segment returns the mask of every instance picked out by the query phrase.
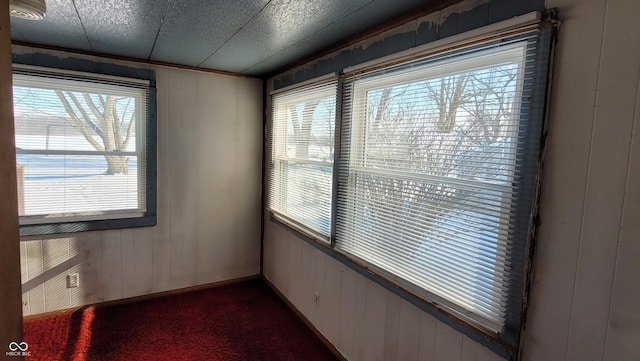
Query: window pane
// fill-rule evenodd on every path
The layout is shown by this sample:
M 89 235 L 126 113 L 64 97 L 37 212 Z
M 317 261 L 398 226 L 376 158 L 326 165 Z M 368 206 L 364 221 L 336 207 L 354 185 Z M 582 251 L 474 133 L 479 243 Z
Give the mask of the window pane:
M 297 102 L 286 106 L 287 118 L 287 132 L 286 139 L 287 149 L 286 156 L 293 158 L 313 160 L 327 162 L 333 162 L 334 135 L 335 121 L 335 96 L 318 99 Z
M 286 205 L 287 214 L 293 217 L 297 220 L 311 227 L 322 231 L 328 234 L 330 226 L 332 169 L 330 166 L 292 162 L 286 163 L 286 180 L 287 184 Z
M 14 74 L 14 98 L 16 157 L 18 169 L 21 224 L 29 224 L 67 222 L 77 220 L 97 220 L 128 217 L 146 212 L 146 190 L 145 137 L 146 117 L 147 87 L 125 85 L 77 78 L 61 77 L 55 74 L 21 74 Z
M 14 110 L 16 122 L 16 146 L 21 149 L 49 150 L 98 151 L 135 151 L 136 147 L 135 137 L 136 97 L 132 96 L 71 91 L 32 87 L 14 86 Z M 60 84 L 63 90 L 64 84 Z
M 330 232 L 331 202 L 331 193 L 333 177 L 333 170 L 336 98 L 336 83 L 332 82 L 306 88 L 294 90 L 273 96 L 273 118 L 271 139 L 272 165 L 269 182 L 270 187 L 269 208 L 277 214 L 283 216 L 301 226 L 326 237 Z
M 16 159 L 24 172 L 23 189 L 24 209 L 21 215 L 35 216 L 58 215 L 66 213 L 87 214 L 103 211 L 126 210 L 139 210 L 139 188 L 137 162 L 137 157 L 128 157 L 126 164 L 129 174 L 108 175 L 104 172 L 108 166 L 104 156 L 81 156 L 18 154 Z
M 441 62 L 428 62 L 355 78 L 347 84 L 348 109 L 350 116 L 346 159 L 340 168 L 336 228 L 336 247 L 359 258 L 410 288 L 462 315 L 471 315 L 475 322 L 495 331 L 503 329 L 510 278 L 509 239 L 513 195 L 516 190 L 516 159 L 520 148 L 522 85 L 524 74 L 524 45 L 519 44 L 450 58 Z

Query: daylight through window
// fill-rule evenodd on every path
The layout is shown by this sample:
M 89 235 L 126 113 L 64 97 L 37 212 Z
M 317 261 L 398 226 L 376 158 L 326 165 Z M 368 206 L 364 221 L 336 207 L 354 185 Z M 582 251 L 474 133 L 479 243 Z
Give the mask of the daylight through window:
M 327 240 L 330 233 L 331 203 L 332 192 L 336 101 L 336 80 L 309 87 L 273 94 L 273 122 L 271 138 L 271 157 L 269 177 L 270 181 L 269 208 L 283 220 Z
M 274 218 L 315 240 L 328 241 L 338 259 L 347 258 L 365 274 L 376 274 L 381 281 L 404 295 L 416 296 L 492 337 L 517 348 L 525 299 L 529 242 L 534 228 L 533 215 L 536 198 L 552 29 L 535 24 L 512 32 L 433 49 L 427 48 L 345 69 L 339 78 L 337 95 L 335 82 L 328 85 L 321 79 L 274 93 L 272 98 L 271 157 L 269 176 L 269 206 Z M 334 164 L 334 142 L 337 147 Z
M 116 78 L 90 78 L 71 76 L 55 73 L 42 73 L 27 71 L 14 71 L 14 100 L 16 155 L 19 183 L 19 208 L 21 225 L 143 217 L 147 210 L 147 123 L 149 82 Z
M 400 279 L 409 287 L 463 314 L 473 313 L 475 319 L 494 331 L 502 330 L 506 303 L 505 295 L 509 285 L 509 233 L 513 195 L 517 191 L 515 182 L 524 68 L 525 46 L 520 43 L 405 67 L 355 78 L 347 82 L 347 93 L 350 100 L 349 158 L 340 171 L 336 233 L 337 247 Z

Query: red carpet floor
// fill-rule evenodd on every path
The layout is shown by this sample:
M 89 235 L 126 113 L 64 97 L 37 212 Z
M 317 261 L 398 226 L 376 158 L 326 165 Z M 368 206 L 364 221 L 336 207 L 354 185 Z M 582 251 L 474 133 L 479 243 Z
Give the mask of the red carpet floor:
M 147 360 L 162 361 L 199 360 L 224 361 L 295 360 L 321 361 L 337 359 L 274 293 L 260 279 L 216 288 L 122 305 L 88 308 L 72 312 L 28 320 L 24 325 L 25 340 L 28 344 L 31 355 L 27 360 L 60 361 L 104 360 L 115 361 Z

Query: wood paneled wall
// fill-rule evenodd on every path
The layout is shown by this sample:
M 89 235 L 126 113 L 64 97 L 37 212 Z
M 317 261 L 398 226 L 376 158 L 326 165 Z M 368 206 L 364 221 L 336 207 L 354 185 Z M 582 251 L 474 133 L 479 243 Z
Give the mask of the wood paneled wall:
M 563 21 L 558 44 L 549 126 L 549 144 L 543 176 L 542 217 L 527 330 L 525 336 L 524 360 L 640 360 L 640 270 L 637 265 L 640 253 L 640 146 L 638 141 L 640 88 L 640 23 L 637 19 L 640 9 L 640 2 L 631 0 L 615 1 L 593 0 L 549 0 L 547 6 L 557 8 Z
M 439 360 L 446 361 L 463 360 L 497 361 L 502 359 L 483 346 L 463 335 L 372 281 L 300 239 L 295 235 L 267 220 L 265 224 L 264 265 L 264 274 L 297 309 L 350 361 L 373 361 L 377 360 L 412 361 Z M 319 305 L 315 301 L 315 292 L 319 293 Z
M 261 164 L 262 150 L 262 80 L 154 66 L 157 81 L 158 127 L 158 224 L 153 227 L 100 231 L 52 236 L 26 238 L 20 243 L 23 286 L 23 310 L 26 315 L 187 287 L 258 274 L 260 270 Z M 80 273 L 80 288 L 66 288 L 66 276 L 70 273 Z M 97 58 L 89 58 L 96 61 L 138 67 L 142 65 Z M 14 51 L 26 52 L 34 50 L 14 46 Z M 56 52 L 47 52 L 59 56 L 77 56 Z
M 640 360 L 640 208 L 640 143 L 638 139 L 640 112 L 640 24 L 636 18 L 640 11 L 640 2 L 633 0 L 547 0 L 547 8 L 557 7 L 562 23 L 558 41 L 552 93 L 546 156 L 542 179 L 541 221 L 522 356 L 527 361 Z M 271 222 L 265 216 L 264 275 L 350 360 L 471 360 L 486 361 L 499 359 L 496 355 L 314 248 Z M 315 307 L 314 292 L 320 293 L 320 307 Z M 504 4 L 494 0 L 489 6 Z M 471 7 L 475 1 L 464 1 Z

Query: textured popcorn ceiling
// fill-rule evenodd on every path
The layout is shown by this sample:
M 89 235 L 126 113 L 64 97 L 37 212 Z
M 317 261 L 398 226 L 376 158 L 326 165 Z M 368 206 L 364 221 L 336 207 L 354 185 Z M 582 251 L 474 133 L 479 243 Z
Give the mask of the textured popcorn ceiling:
M 47 0 L 47 16 L 42 22 L 11 18 L 12 40 L 17 41 L 184 65 L 256 75 L 265 75 L 360 33 L 397 18 L 439 3 L 453 1 L 433 0 L 128 0 Z

